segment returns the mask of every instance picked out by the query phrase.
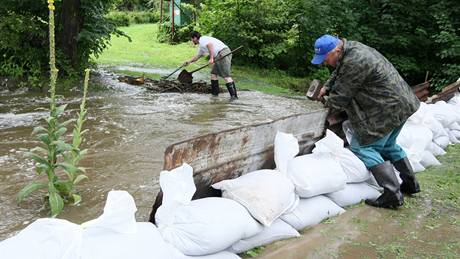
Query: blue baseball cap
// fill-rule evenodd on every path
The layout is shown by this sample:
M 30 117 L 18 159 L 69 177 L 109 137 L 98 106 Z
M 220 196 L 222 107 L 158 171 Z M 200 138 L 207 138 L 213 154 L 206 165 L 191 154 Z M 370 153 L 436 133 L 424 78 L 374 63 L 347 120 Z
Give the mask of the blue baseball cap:
M 339 39 L 338 38 L 331 35 L 326 34 L 318 38 L 315 42 L 314 49 L 315 47 L 315 54 L 312 60 L 311 59 L 311 63 L 317 65 L 323 63 L 328 53 L 334 49 L 337 45 L 339 41 Z

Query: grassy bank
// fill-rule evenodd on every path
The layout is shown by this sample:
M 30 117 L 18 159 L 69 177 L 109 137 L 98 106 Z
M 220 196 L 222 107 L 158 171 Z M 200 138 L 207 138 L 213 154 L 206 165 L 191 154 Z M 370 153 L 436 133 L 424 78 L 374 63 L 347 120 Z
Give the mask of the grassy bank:
M 122 65 L 143 67 L 168 69 L 172 71 L 194 55 L 196 54 L 197 48 L 191 42 L 172 45 L 157 42 L 156 37 L 158 29 L 157 24 L 140 24 L 119 28 L 126 33 L 133 39 L 130 43 L 126 38 L 118 37 L 114 37 L 111 42 L 111 46 L 99 57 L 95 60 L 99 65 L 106 66 L 115 66 Z M 295 93 L 292 89 L 305 89 L 310 82 L 305 79 L 290 76 L 281 71 L 255 68 L 244 66 L 232 66 L 232 72 L 239 88 L 244 89 L 258 90 L 266 93 L 295 95 L 296 94 L 304 94 L 304 90 Z M 204 58 L 186 68 L 191 70 L 197 68 L 201 65 L 206 64 L 206 59 Z M 133 76 L 141 75 L 142 73 L 124 70 L 116 72 Z M 159 78 L 160 74 L 145 74 L 151 78 Z M 238 54 L 235 54 L 234 59 L 238 58 Z M 204 71 L 211 71 L 207 67 Z

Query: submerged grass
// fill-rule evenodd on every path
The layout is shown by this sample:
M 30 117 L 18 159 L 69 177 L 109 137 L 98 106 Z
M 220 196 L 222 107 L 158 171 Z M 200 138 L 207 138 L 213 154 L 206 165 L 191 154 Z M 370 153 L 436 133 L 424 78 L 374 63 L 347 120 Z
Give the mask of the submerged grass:
M 157 24 L 140 24 L 127 27 L 118 28 L 133 38 L 131 43 L 125 37 L 114 37 L 111 41 L 111 46 L 102 53 L 96 60 L 99 65 L 106 66 L 114 66 L 121 65 L 170 69 L 172 71 L 186 61 L 196 54 L 197 48 L 190 42 L 173 45 L 157 42 L 156 37 L 158 32 L 158 28 Z M 237 83 L 238 88 L 261 91 L 266 93 L 282 95 L 296 95 L 303 94 L 305 89 L 309 83 L 307 79 L 290 76 L 282 71 L 276 70 L 234 65 L 232 68 L 232 73 Z M 204 57 L 197 62 L 187 67 L 187 70 L 192 70 L 207 63 Z M 123 72 L 123 74 L 133 76 L 139 76 L 143 73 L 123 70 L 119 70 L 115 72 Z M 160 75 L 153 74 L 154 78 L 159 78 Z M 238 59 L 238 54 L 234 54 L 234 59 Z M 210 67 L 203 70 L 210 72 Z M 300 92 L 292 91 L 297 88 Z M 144 75 L 150 77 L 150 75 Z

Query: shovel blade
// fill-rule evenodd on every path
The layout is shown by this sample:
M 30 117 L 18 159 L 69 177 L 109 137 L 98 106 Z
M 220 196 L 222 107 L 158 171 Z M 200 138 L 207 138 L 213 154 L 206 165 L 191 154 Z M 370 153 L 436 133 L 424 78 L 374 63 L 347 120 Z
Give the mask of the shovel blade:
M 184 84 L 191 84 L 193 80 L 193 78 L 192 74 L 187 71 L 185 69 L 181 71 L 178 77 L 178 81 Z

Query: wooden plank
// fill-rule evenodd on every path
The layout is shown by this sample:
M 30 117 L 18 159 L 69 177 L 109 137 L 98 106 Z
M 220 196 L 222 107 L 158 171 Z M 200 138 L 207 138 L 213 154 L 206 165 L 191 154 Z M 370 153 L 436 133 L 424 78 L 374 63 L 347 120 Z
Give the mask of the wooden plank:
M 211 196 L 218 196 L 220 193 L 210 188 L 212 184 L 225 179 L 232 179 L 251 171 L 266 168 L 272 169 L 275 167 L 274 160 L 274 141 L 277 131 L 280 131 L 293 134 L 299 141 L 301 155 L 310 152 L 315 142 L 324 135 L 325 123 L 328 109 L 320 109 L 307 113 L 291 115 L 269 122 L 242 127 L 209 134 L 176 143 L 166 148 L 164 158 L 164 170 L 170 170 L 179 166 L 185 162 L 191 165 L 194 170 L 194 178 L 197 189 L 194 199 Z M 150 221 L 154 223 L 154 215 L 157 209 L 161 204 L 162 196 L 161 191 L 152 208 Z

